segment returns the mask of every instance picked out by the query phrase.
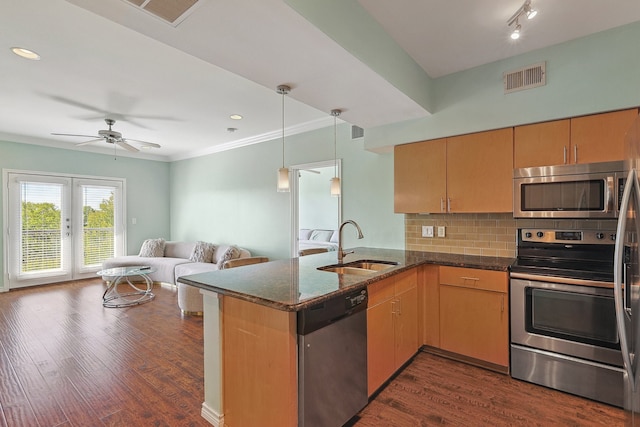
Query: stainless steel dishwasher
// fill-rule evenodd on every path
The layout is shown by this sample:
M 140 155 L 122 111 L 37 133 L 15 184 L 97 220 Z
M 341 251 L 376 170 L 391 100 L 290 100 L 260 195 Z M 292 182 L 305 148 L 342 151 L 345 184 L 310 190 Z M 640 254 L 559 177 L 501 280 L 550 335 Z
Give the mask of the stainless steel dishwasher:
M 368 403 L 367 386 L 367 326 L 366 311 L 368 296 L 365 288 L 326 301 L 298 312 L 298 379 L 299 383 L 298 414 L 299 426 L 316 427 L 338 427 L 343 425 L 358 413 Z

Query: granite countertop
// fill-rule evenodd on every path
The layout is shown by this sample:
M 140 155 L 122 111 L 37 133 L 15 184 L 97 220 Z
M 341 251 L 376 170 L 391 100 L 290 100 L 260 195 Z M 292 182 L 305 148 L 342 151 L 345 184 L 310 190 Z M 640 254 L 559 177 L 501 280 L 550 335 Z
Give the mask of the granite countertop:
M 425 264 L 432 264 L 502 271 L 508 271 L 510 265 L 514 262 L 514 258 L 489 257 L 400 250 L 358 247 L 353 249 L 354 253 L 345 256 L 343 263 L 361 260 L 377 260 L 398 262 L 398 266 L 368 275 L 352 275 L 316 270 L 319 267 L 337 263 L 337 251 L 283 260 L 279 260 L 229 269 L 196 274 L 180 277 L 178 282 L 225 295 L 238 298 L 285 311 L 298 311 L 331 298 L 365 287 L 370 284 L 406 270 Z

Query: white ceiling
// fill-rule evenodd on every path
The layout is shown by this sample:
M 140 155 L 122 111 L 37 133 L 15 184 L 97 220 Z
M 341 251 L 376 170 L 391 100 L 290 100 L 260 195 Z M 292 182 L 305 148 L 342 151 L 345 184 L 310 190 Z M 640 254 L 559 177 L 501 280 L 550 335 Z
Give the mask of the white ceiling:
M 289 84 L 294 90 L 285 98 L 287 135 L 333 124 L 330 109 L 344 109 L 341 119 L 366 128 L 428 115 L 427 110 L 367 65 L 367 58 L 355 56 L 281 0 L 202 0 L 176 28 L 132 6 L 123 0 L 50 0 L 4 1 L 0 22 L 0 139 L 96 152 L 113 152 L 113 148 L 102 142 L 78 147 L 74 144 L 87 139 L 51 136 L 51 132 L 96 135 L 99 129 L 105 129 L 104 117 L 117 119 L 114 128 L 128 138 L 160 143 L 163 148 L 143 151 L 134 156 L 164 160 L 176 160 L 279 137 L 282 131 L 281 98 L 274 89 L 280 84 Z M 640 20 L 640 0 L 532 0 L 532 5 L 541 11 L 534 21 L 522 22 L 523 37 L 515 43 L 508 38 L 507 19 L 521 6 L 520 0 L 339 0 L 361 7 L 417 62 L 431 79 Z M 37 51 L 43 59 L 31 62 L 13 55 L 8 48 L 17 46 Z M 236 113 L 245 117 L 235 122 L 228 115 Z M 230 126 L 239 129 L 233 133 L 226 131 Z M 306 0 L 288 0 L 292 5 Z M 119 156 L 129 154 L 118 148 Z

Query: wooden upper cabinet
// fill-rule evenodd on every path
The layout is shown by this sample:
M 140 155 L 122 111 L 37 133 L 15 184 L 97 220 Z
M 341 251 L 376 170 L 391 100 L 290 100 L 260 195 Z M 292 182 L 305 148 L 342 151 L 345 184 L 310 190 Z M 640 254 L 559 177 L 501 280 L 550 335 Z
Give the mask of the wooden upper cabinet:
M 532 167 L 565 164 L 565 155 L 569 156 L 570 128 L 570 120 L 568 119 L 514 127 L 514 168 Z
M 638 109 L 632 109 L 575 118 L 571 119 L 571 163 L 587 163 L 620 160 L 624 159 L 625 149 L 625 135 L 638 115 Z
M 513 128 L 506 128 L 493 131 L 482 132 L 455 137 L 447 138 L 447 193 L 449 212 L 461 213 L 496 212 L 512 212 L 513 188 Z
M 626 133 L 638 115 L 638 108 L 578 117 L 570 119 L 553 121 L 515 127 L 514 134 L 514 168 L 611 161 L 623 160 L 625 145 L 624 141 Z
M 394 151 L 394 212 L 399 213 L 427 213 L 440 212 L 446 197 L 446 139 L 435 140 L 395 146 Z

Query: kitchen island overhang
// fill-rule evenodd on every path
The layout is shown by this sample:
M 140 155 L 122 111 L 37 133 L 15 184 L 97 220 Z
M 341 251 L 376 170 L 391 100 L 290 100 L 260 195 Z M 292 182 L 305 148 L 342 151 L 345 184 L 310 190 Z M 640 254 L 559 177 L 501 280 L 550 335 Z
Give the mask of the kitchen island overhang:
M 296 312 L 353 291 L 425 264 L 448 265 L 506 271 L 513 260 L 508 258 L 488 257 L 359 247 L 344 261 L 375 260 L 397 263 L 393 267 L 366 275 L 340 274 L 318 270 L 319 267 L 336 264 L 338 258 L 333 252 L 246 266 L 239 268 L 192 275 L 179 278 L 179 282 L 200 288 L 204 299 L 205 400 L 202 407 L 202 416 L 214 425 L 258 422 L 262 425 L 297 425 L 297 351 L 297 339 Z

